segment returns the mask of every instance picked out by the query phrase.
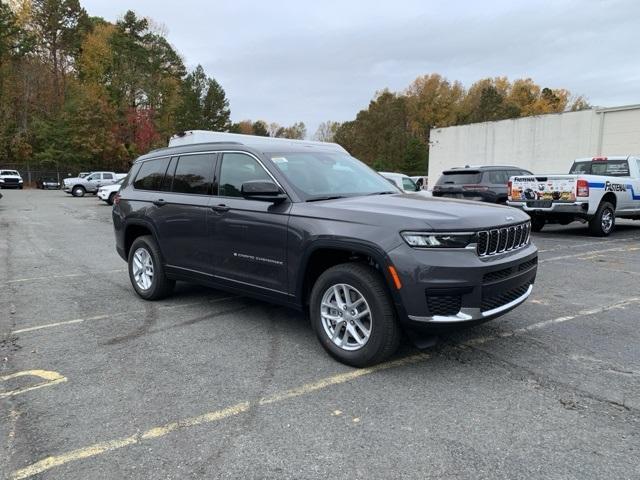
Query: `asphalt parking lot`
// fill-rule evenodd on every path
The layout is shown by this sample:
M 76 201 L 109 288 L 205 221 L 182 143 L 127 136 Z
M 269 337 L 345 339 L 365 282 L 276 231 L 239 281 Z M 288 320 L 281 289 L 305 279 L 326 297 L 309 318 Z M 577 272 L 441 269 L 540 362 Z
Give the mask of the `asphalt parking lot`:
M 479 479 L 484 478 L 614 479 L 640 478 L 640 291 L 640 222 L 621 221 L 616 232 L 607 239 L 593 239 L 581 225 L 549 227 L 533 238 L 541 252 L 538 278 L 532 298 L 526 304 L 495 321 L 447 336 L 437 346 L 421 352 L 406 344 L 391 362 L 359 371 L 335 362 L 324 352 L 301 314 L 284 308 L 188 284 L 179 284 L 172 298 L 151 304 L 134 296 L 123 262 L 115 252 L 109 207 L 92 196 L 72 198 L 59 191 L 3 191 L 0 208 L 0 474 L 5 478 L 421 478 Z

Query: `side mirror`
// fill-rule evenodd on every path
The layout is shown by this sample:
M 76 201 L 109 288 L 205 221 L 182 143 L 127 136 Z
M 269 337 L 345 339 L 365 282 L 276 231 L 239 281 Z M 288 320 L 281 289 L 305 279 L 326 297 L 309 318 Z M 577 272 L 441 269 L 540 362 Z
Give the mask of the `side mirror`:
M 267 201 L 278 203 L 284 201 L 287 197 L 275 183 L 271 181 L 259 180 L 254 180 L 252 181 L 244 182 L 241 186 L 241 193 L 244 198 L 256 200 Z

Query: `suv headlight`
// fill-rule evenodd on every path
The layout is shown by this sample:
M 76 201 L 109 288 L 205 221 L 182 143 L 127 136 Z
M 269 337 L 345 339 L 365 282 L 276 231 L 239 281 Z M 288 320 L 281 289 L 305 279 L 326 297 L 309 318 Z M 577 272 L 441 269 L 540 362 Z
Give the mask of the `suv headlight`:
M 467 232 L 438 233 L 416 232 L 401 232 L 402 237 L 409 246 L 416 248 L 465 248 L 475 242 L 476 234 Z

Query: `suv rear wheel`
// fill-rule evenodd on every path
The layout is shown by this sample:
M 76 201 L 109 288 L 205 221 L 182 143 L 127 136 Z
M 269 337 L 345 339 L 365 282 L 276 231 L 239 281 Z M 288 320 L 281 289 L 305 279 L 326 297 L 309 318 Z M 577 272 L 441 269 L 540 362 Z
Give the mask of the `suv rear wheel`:
M 161 299 L 170 294 L 175 285 L 175 281 L 167 278 L 165 274 L 159 249 L 156 242 L 152 236 L 140 236 L 134 240 L 129 252 L 128 260 L 129 274 L 132 285 L 137 294 L 142 298 L 148 300 L 156 300 Z
M 364 367 L 378 363 L 386 359 L 396 351 L 400 340 L 400 332 L 391 299 L 380 274 L 370 266 L 354 263 L 346 263 L 329 268 L 318 278 L 311 292 L 310 315 L 313 327 L 320 342 L 327 352 L 343 363 L 358 367 Z

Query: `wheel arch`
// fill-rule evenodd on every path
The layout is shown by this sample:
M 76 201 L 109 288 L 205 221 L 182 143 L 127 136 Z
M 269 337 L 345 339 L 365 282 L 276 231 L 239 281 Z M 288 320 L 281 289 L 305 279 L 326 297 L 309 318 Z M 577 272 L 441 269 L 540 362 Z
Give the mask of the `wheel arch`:
M 154 227 L 150 222 L 140 219 L 127 221 L 124 231 L 124 249 L 125 257 L 128 257 L 131 246 L 137 237 L 147 235 L 151 235 L 156 242 L 162 254 L 162 249 L 157 239 L 157 235 Z
M 612 192 L 608 192 L 603 195 L 603 196 L 600 202 L 600 204 L 607 202 L 612 204 L 614 208 L 614 211 L 617 207 L 617 196 Z
M 347 239 L 321 239 L 313 241 L 307 248 L 298 268 L 297 277 L 296 298 L 302 308 L 306 308 L 309 301 L 311 289 L 319 276 L 329 268 L 338 264 L 352 262 L 358 262 L 367 263 L 380 272 L 397 308 L 401 303 L 399 292 L 393 287 L 394 283 L 388 268 L 392 264 L 387 254 L 377 245 L 367 241 Z

